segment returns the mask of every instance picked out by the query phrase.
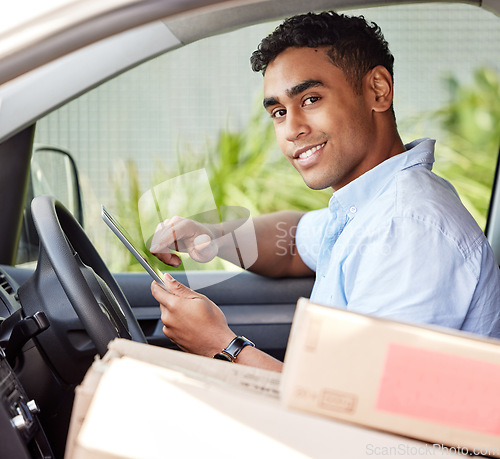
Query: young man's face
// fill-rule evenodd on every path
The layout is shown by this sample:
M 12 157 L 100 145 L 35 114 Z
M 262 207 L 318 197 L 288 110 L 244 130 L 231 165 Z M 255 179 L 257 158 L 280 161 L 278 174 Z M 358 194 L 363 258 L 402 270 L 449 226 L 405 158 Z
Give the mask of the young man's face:
M 354 93 L 353 88 L 339 68 L 333 65 L 326 52 L 326 48 L 289 48 L 281 53 L 268 65 L 264 78 L 265 107 L 272 117 L 278 142 L 283 153 L 302 176 L 306 184 L 312 189 L 321 189 L 329 187 L 338 190 L 376 165 L 377 161 L 370 153 L 374 131 L 373 113 L 367 98 Z

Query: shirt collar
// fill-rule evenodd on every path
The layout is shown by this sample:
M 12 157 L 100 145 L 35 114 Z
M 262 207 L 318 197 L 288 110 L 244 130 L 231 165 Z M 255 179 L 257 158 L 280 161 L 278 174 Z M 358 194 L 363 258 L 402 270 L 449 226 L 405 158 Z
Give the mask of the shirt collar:
M 431 171 L 434 160 L 434 150 L 435 140 L 426 138 L 417 140 L 405 145 L 406 151 L 390 158 L 386 160 L 335 192 L 329 202 L 329 209 L 331 213 L 337 214 L 341 211 L 346 214 L 349 220 L 355 217 L 356 213 L 369 203 L 372 197 L 376 196 L 381 188 L 391 181 L 392 177 L 397 173 L 403 170 L 416 166 L 423 166 Z

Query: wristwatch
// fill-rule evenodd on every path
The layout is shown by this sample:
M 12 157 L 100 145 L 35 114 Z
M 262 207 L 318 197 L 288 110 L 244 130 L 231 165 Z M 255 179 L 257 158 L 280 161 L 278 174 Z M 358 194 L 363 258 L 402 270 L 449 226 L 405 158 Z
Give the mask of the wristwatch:
M 235 362 L 235 360 L 244 347 L 248 346 L 255 347 L 254 343 L 243 336 L 237 336 L 230 342 L 228 346 L 219 353 L 216 354 L 212 357 L 215 359 L 222 360 L 230 362 Z

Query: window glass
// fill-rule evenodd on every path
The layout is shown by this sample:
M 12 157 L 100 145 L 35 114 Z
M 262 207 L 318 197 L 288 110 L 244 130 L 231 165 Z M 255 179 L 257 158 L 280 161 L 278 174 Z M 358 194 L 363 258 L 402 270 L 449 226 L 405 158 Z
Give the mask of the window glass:
M 282 157 L 274 140 L 271 122 L 262 107 L 262 76 L 251 71 L 248 58 L 258 44 L 279 22 L 275 21 L 203 40 L 154 59 L 98 87 L 38 121 L 35 141 L 70 151 L 78 165 L 83 198 L 85 228 L 110 268 L 115 271 L 140 269 L 100 219 L 100 205 L 105 204 L 133 234 L 149 240 L 140 227 L 138 204 L 140 197 L 154 186 L 188 172 L 199 171 L 197 179 L 160 197 L 161 218 L 171 217 L 169 204 L 181 202 L 185 216 L 193 215 L 205 205 L 207 182 L 216 206 L 241 206 L 256 214 L 281 209 L 295 208 L 308 210 L 325 206 L 331 193 L 308 190 L 297 173 Z M 500 19 L 489 12 L 469 5 L 419 4 L 352 10 L 347 14 L 361 14 L 380 25 L 395 57 L 395 110 L 401 134 L 405 143 L 424 136 L 438 139 L 435 170 L 454 184 L 467 207 L 484 228 L 498 146 L 500 119 L 499 71 L 500 61 Z M 231 269 L 219 260 L 207 265 L 189 266 L 198 269 Z

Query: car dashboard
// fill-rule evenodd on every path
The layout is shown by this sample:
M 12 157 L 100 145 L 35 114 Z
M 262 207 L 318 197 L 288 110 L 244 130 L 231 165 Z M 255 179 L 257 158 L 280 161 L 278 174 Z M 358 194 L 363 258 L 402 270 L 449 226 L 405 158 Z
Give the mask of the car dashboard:
M 29 335 L 39 327 L 44 328 L 43 320 L 37 324 L 37 319 L 22 318 L 20 303 L 16 293 L 17 289 L 14 281 L 4 272 L 0 269 L 0 442 L 2 446 L 2 457 L 14 458 L 43 457 L 52 457 L 52 452 L 45 434 L 38 419 L 39 409 L 37 402 L 29 398 L 20 380 L 13 369 L 17 364 L 19 346 L 23 347 L 29 339 Z

